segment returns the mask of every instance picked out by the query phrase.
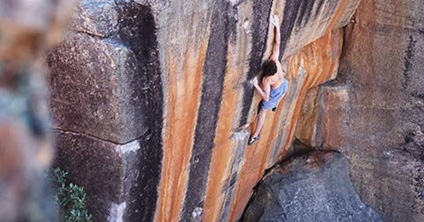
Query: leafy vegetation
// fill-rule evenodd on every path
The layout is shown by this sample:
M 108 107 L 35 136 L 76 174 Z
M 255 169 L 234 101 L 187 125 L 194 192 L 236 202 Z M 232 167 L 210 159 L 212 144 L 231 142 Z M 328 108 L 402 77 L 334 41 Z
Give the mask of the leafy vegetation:
M 60 216 L 62 217 L 64 222 L 91 222 L 92 220 L 91 215 L 88 211 L 86 207 L 85 202 L 86 194 L 83 188 L 76 185 L 72 183 L 68 183 L 66 179 L 68 172 L 64 171 L 59 168 L 55 168 L 53 172 L 53 179 L 55 183 L 56 187 L 56 192 L 55 197 L 56 201 L 59 211 Z

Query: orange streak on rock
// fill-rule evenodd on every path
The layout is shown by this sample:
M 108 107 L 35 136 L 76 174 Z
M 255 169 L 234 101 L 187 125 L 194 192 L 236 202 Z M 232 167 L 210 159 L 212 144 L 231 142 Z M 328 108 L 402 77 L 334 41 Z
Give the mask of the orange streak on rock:
M 222 209 L 224 196 L 222 192 L 223 184 L 225 183 L 226 175 L 228 174 L 228 170 L 229 164 L 231 160 L 231 144 L 226 144 L 225 143 L 215 148 L 213 153 L 211 167 L 215 170 L 212 170 L 209 178 L 206 197 L 204 209 L 205 209 L 204 215 L 204 221 L 219 221 L 219 217 Z M 231 143 L 231 141 L 226 142 Z
M 295 103 L 290 104 L 295 104 L 293 108 L 293 115 L 289 118 L 293 121 L 289 127 L 289 134 L 279 154 L 279 159 L 283 159 L 286 154 L 293 141 L 297 123 L 301 108 L 306 97 L 308 90 L 335 78 L 338 70 L 339 60 L 342 48 L 342 31 L 339 29 L 330 31 L 323 37 L 303 48 L 301 52 L 290 57 L 288 61 L 290 72 L 297 81 L 299 87 L 295 89 L 297 94 Z M 298 71 L 300 66 L 303 71 Z
M 207 45 L 205 39 L 200 45 L 200 49 L 194 49 L 188 50 L 185 58 L 176 58 L 168 55 L 169 67 L 169 97 L 167 110 L 168 116 L 164 136 L 163 152 L 162 179 L 159 189 L 158 206 L 161 208 L 156 212 L 155 221 L 178 221 L 184 200 L 186 185 L 188 178 L 188 169 L 194 137 L 195 127 L 197 119 L 197 114 L 193 111 L 198 110 L 201 95 L 202 75 L 203 65 L 205 61 Z M 184 66 L 182 71 L 175 70 L 176 63 L 183 60 L 184 59 Z
M 215 146 L 212 155 L 209 179 L 207 185 L 207 189 L 204 210 L 204 221 L 208 221 L 212 222 L 219 221 L 223 206 L 225 194 L 226 184 L 231 178 L 231 164 L 234 157 L 233 152 L 235 152 L 235 143 L 231 138 L 234 131 L 230 131 L 238 126 L 234 125 L 238 122 L 236 114 L 239 112 L 241 107 L 239 106 L 243 91 L 241 89 L 241 82 L 240 78 L 246 70 L 244 64 L 247 48 L 242 47 L 248 45 L 243 43 L 246 39 L 239 39 L 241 46 L 236 46 L 229 44 L 228 49 L 227 64 L 223 92 L 223 97 L 220 110 L 216 134 L 214 142 Z
M 339 4 L 336 11 L 333 16 L 331 20 L 327 29 L 328 30 L 333 30 L 335 25 L 336 26 L 340 24 L 337 23 L 341 22 L 342 19 L 341 18 L 346 12 L 347 8 L 349 7 L 350 1 L 339 1 Z
M 327 32 L 346 25 L 349 21 L 348 21 L 351 17 L 361 1 L 348 1 L 342 0 L 344 1 L 339 1 L 338 7 L 337 7 L 335 12 L 331 19 L 331 20 L 327 28 Z
M 238 98 L 237 91 L 234 90 L 234 86 L 239 78 L 242 72 L 239 67 L 241 66 L 234 65 L 236 58 L 232 57 L 235 54 L 232 46 L 230 43 L 227 61 L 227 69 L 224 82 L 223 97 L 217 127 L 216 136 L 214 142 L 215 146 L 212 153 L 212 158 L 211 162 L 209 179 L 207 185 L 207 190 L 205 204 L 204 208 L 205 212 L 204 221 L 211 221 L 209 222 L 219 221 L 219 217 L 222 210 L 224 195 L 223 191 L 226 180 L 229 180 L 229 169 L 232 158 L 233 147 L 233 143 L 230 138 L 233 132 L 229 130 L 234 128 L 234 122 Z
M 236 221 L 241 215 L 246 205 L 250 198 L 251 194 L 253 188 L 262 177 L 268 165 L 268 158 L 270 153 L 272 149 L 272 143 L 275 142 L 278 133 L 275 129 L 275 124 L 277 124 L 279 120 L 280 112 L 276 113 L 269 111 L 265 120 L 264 128 L 261 133 L 261 138 L 253 145 L 246 148 L 247 149 L 243 167 L 239 180 L 237 192 L 235 196 L 235 205 L 234 203 L 230 222 L 231 221 Z

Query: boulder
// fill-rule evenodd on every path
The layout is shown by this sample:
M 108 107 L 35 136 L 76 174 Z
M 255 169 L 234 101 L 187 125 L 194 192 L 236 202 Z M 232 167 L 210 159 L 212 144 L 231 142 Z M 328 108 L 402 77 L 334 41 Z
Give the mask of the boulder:
M 349 176 L 349 166 L 347 161 L 341 153 L 335 152 L 318 151 L 303 156 L 292 159 L 281 164 L 270 170 L 257 187 L 254 195 L 244 214 L 242 221 L 250 222 L 261 221 L 277 221 L 281 222 L 286 221 L 316 221 L 371 222 L 382 222 L 380 216 L 372 209 L 364 204 L 356 193 Z

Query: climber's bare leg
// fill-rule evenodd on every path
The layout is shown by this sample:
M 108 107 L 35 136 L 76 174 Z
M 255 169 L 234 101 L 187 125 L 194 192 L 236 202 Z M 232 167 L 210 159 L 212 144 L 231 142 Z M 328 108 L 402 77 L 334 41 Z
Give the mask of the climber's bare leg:
M 261 108 L 258 115 L 258 119 L 255 131 L 253 135 L 253 137 L 255 137 L 259 136 L 260 133 L 262 129 L 264 124 L 267 111 L 262 108 Z

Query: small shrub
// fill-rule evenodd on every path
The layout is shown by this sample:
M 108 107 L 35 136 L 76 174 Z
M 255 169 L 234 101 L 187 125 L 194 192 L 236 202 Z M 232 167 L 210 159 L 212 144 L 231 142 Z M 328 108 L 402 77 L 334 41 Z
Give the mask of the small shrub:
M 85 204 L 85 200 L 86 194 L 83 188 L 76 185 L 67 181 L 66 178 L 68 174 L 66 171 L 56 168 L 53 172 L 53 179 L 57 188 L 55 196 L 56 201 L 59 211 L 60 216 L 62 217 L 64 222 L 91 222 L 92 220 L 91 215 L 86 208 Z

